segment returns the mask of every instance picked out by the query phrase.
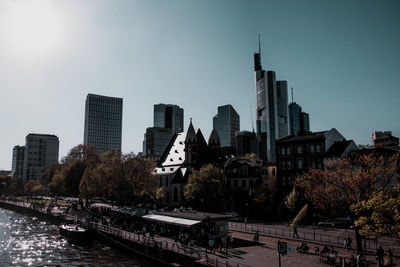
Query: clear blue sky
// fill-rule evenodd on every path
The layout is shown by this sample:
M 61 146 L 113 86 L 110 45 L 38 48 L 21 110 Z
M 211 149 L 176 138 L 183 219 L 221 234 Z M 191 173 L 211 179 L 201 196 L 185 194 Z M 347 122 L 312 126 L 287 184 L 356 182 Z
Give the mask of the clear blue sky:
M 200 128 L 207 139 L 212 129 L 212 119 L 219 105 L 232 104 L 241 117 L 241 130 L 251 130 L 250 104 L 255 110 L 255 95 L 253 71 L 253 54 L 257 49 L 257 35 L 261 33 L 263 69 L 276 71 L 277 79 L 288 80 L 290 87 L 294 87 L 294 98 L 310 115 L 311 130 L 316 131 L 336 128 L 348 139 L 354 139 L 357 144 L 369 144 L 372 130 L 392 130 L 394 135 L 400 136 L 400 91 L 398 79 L 400 74 L 400 1 L 331 1 L 325 0 L 303 1 L 214 1 L 150 1 L 83 1 L 77 0 L 59 1 L 12 1 L 0 0 L 0 121 L 1 128 L 0 149 L 0 169 L 11 169 L 12 147 L 24 144 L 27 133 L 50 133 L 60 137 L 60 160 L 74 146 L 83 142 L 84 110 L 85 99 L 88 92 L 124 98 L 122 149 L 124 153 L 142 151 L 143 133 L 153 122 L 153 103 L 176 103 L 185 110 L 185 129 L 191 116 L 196 128 Z

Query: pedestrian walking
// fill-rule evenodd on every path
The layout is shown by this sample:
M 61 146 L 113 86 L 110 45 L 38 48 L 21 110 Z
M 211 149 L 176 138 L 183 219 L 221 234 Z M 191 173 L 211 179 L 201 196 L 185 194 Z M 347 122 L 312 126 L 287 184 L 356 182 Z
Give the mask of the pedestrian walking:
M 344 242 L 343 249 L 347 249 L 348 247 L 347 240 L 348 242 L 347 238 L 348 237 L 344 238 Z
M 297 226 L 294 226 L 293 235 L 293 237 L 295 237 L 299 238 L 297 230 Z
M 388 250 L 387 259 L 387 266 L 392 267 L 393 265 L 393 251 L 392 253 L 391 249 Z
M 210 250 L 213 254 L 214 250 L 214 240 L 212 239 L 211 240 L 210 238 L 209 243 Z
M 230 243 L 230 247 L 233 248 L 233 242 L 234 240 L 232 235 L 230 233 L 229 235 Z
M 347 236 L 347 250 L 348 252 L 351 248 L 352 240 L 350 236 Z

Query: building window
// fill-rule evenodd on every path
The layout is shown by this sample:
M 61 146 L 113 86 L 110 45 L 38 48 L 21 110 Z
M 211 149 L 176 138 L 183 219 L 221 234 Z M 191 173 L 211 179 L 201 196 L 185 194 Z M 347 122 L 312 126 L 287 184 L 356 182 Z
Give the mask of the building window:
M 302 159 L 298 159 L 297 162 L 297 168 L 301 170 L 303 169 L 303 160 Z
M 252 189 L 254 186 L 253 180 L 251 180 L 249 181 L 249 185 Z
M 237 174 L 237 168 L 233 168 L 233 174 Z
M 303 152 L 303 147 L 304 146 L 300 145 L 298 146 L 297 147 L 297 154 L 302 154 Z
M 291 163 L 291 161 L 287 161 L 286 165 L 287 163 L 287 169 L 291 170 L 290 169 L 292 168 Z
M 275 176 L 276 174 L 275 168 L 272 168 L 272 176 Z
M 315 145 L 314 144 L 310 144 L 309 147 L 310 153 L 315 153 Z
M 320 153 L 321 151 L 321 146 L 322 145 L 318 144 L 316 146 L 316 153 Z
M 287 155 L 291 155 L 291 148 L 289 147 L 286 148 L 286 153 Z
M 311 161 L 311 168 L 316 168 L 316 162 L 313 158 Z
M 285 154 L 285 148 L 283 147 L 281 147 L 280 150 L 281 155 L 284 156 Z
M 286 185 L 286 178 L 287 177 L 283 176 L 281 181 L 282 183 L 282 185 Z

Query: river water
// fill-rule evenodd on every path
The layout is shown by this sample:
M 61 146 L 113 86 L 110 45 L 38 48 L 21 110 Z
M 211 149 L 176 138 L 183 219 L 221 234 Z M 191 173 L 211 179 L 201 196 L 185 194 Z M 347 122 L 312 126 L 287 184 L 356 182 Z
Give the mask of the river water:
M 58 226 L 39 219 L 0 208 L 0 266 L 150 266 L 155 266 L 146 261 L 128 253 L 112 247 L 108 244 L 106 244 L 95 241 L 91 244 L 86 246 L 80 246 L 68 243 L 66 239 L 60 236 L 58 230 Z

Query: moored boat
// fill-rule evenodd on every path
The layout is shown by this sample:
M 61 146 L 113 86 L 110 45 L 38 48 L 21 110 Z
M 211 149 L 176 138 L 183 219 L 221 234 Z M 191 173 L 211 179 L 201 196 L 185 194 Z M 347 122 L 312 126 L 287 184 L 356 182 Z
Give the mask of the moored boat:
M 93 240 L 93 236 L 91 230 L 87 229 L 75 224 L 61 224 L 59 227 L 60 234 L 68 238 L 69 241 L 76 243 L 85 244 L 89 243 Z

